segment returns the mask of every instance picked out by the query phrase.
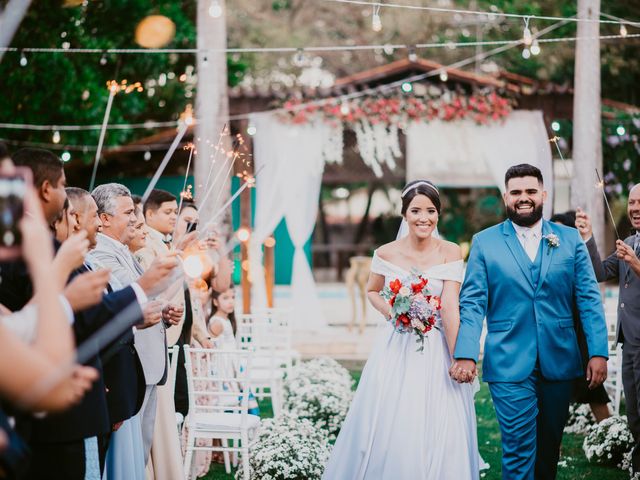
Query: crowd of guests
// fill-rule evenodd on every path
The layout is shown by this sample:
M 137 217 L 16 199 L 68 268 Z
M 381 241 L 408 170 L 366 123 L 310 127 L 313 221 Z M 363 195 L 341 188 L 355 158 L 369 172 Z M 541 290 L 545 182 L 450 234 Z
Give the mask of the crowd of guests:
M 169 375 L 168 348 L 189 344 L 211 349 L 233 338 L 235 328 L 231 265 L 221 241 L 213 234 L 203 235 L 197 230 L 198 208 L 188 200 L 180 201 L 168 191 L 154 189 L 144 202 L 119 183 L 101 184 L 91 192 L 67 185 L 62 161 L 52 152 L 27 147 L 12 154 L 0 143 L 0 175 L 13 173 L 16 166 L 30 169 L 33 182 L 24 195 L 24 214 L 19 224 L 22 239 L 18 258 L 0 249 L 0 336 L 3 346 L 0 350 L 0 478 L 39 479 L 175 480 L 184 477 L 178 418 L 188 415 L 189 403 L 182 347 L 174 382 L 166 383 Z M 191 253 L 204 258 L 205 274 L 195 279 L 185 276 L 181 260 Z M 196 462 L 197 474 L 207 474 L 211 456 Z

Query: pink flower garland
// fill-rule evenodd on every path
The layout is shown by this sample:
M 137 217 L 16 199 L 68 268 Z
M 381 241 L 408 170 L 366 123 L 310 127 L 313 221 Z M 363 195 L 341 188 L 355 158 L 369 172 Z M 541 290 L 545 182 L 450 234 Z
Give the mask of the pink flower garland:
M 367 97 L 350 100 L 339 104 L 331 102 L 322 105 L 312 104 L 301 106 L 304 102 L 297 99 L 287 101 L 284 105 L 286 111 L 282 116 L 285 121 L 295 124 L 305 124 L 319 118 L 332 124 L 339 123 L 354 124 L 366 118 L 372 125 L 380 123 L 402 125 L 409 121 L 423 121 L 428 122 L 434 120 L 451 121 L 469 119 L 480 125 L 484 125 L 507 118 L 512 109 L 510 101 L 494 92 L 486 94 L 474 94 L 470 96 L 453 93 L 435 98 L 427 98 L 412 96 L 383 97 L 379 98 Z

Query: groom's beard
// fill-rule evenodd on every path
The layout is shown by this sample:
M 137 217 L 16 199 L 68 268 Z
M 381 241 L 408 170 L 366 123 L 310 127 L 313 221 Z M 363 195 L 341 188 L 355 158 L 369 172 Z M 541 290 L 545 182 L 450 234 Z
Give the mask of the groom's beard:
M 514 223 L 520 226 L 525 227 L 530 227 L 538 222 L 542 218 L 543 214 L 543 204 L 538 204 L 540 205 L 535 206 L 531 213 L 524 214 L 520 213 L 515 209 L 507 206 L 507 215 L 510 220 Z M 533 202 L 528 204 L 533 205 Z

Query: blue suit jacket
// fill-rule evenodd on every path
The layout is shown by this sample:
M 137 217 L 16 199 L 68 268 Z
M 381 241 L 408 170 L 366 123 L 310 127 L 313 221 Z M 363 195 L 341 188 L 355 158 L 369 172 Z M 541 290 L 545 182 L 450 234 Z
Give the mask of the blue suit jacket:
M 528 258 L 517 237 L 512 223 L 508 220 L 475 235 L 460 296 L 461 321 L 454 358 L 478 360 L 480 349 L 479 342 L 485 315 L 487 319 L 488 334 L 485 340 L 483 367 L 483 380 L 490 382 L 523 382 L 533 371 L 538 360 L 542 376 L 549 380 L 569 380 L 582 375 L 583 371 L 573 320 L 573 309 L 575 304 L 584 329 L 590 357 L 597 356 L 608 357 L 607 331 L 600 293 L 586 247 L 575 229 L 543 221 L 542 235 L 555 234 L 559 239 L 559 245 L 553 248 L 544 237 L 542 241 L 542 261 L 539 282 L 534 286 L 528 267 Z

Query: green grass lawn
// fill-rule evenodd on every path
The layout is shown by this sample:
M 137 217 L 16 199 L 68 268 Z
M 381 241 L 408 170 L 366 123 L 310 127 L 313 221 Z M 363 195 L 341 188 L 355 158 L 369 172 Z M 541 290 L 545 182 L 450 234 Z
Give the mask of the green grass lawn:
M 484 460 L 490 465 L 490 469 L 483 471 L 481 475 L 483 480 L 501 480 L 501 460 L 500 433 L 487 384 L 483 383 L 480 391 L 475 398 L 478 428 L 479 450 Z M 558 470 L 558 480 L 578 480 L 582 479 L 597 480 L 621 480 L 629 478 L 626 474 L 616 468 L 604 467 L 588 463 L 582 449 L 583 436 L 568 434 L 564 434 L 560 466 Z M 234 477 L 225 473 L 223 465 L 214 464 L 205 479 L 210 480 L 230 480 Z M 266 400 L 260 402 L 261 416 L 266 417 L 272 417 L 270 402 Z M 352 370 L 351 373 L 356 382 L 360 380 L 361 370 Z

